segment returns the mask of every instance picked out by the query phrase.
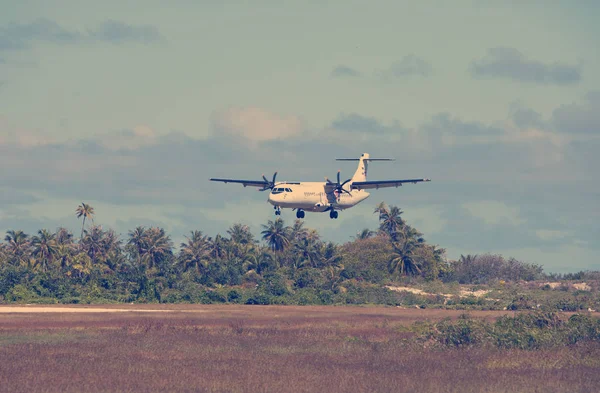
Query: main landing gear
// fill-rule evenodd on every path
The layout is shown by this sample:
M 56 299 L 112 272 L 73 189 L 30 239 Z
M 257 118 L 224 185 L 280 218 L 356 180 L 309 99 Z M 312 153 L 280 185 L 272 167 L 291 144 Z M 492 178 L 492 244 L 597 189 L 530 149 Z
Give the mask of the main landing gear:
M 331 210 L 330 213 L 330 218 L 333 219 L 337 219 L 338 217 L 338 212 L 334 210 Z
M 303 219 L 305 216 L 305 211 L 301 209 L 298 209 L 296 213 L 296 217 L 299 219 Z

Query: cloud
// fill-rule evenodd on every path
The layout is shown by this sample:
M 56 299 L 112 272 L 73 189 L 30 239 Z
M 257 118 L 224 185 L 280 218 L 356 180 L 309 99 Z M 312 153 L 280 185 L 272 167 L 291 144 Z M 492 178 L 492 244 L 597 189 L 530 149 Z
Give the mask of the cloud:
M 99 144 L 111 150 L 128 149 L 137 149 L 143 146 L 149 146 L 155 144 L 157 140 L 157 135 L 153 129 L 146 125 L 137 125 L 131 129 L 127 129 L 100 135 L 94 140 Z M 91 147 L 92 145 L 87 145 Z
M 354 133 L 362 133 L 383 134 L 402 130 L 402 128 L 398 122 L 395 122 L 392 126 L 387 126 L 379 122 L 376 118 L 364 116 L 356 113 L 352 113 L 348 114 L 341 114 L 332 122 L 330 127 L 336 130 Z
M 68 31 L 60 26 L 55 22 L 44 18 L 40 18 L 32 22 L 22 24 L 12 23 L 0 28 L 0 50 L 20 50 L 29 48 L 30 44 L 35 41 L 43 41 L 61 44 L 70 44 L 80 41 L 83 37 L 80 33 Z
M 388 69 L 379 72 L 380 76 L 385 79 L 398 78 L 402 78 L 412 76 L 419 76 L 426 77 L 432 74 L 432 67 L 427 61 L 412 54 L 404 56 L 400 61 L 392 63 Z
M 518 208 L 510 207 L 501 201 L 487 201 L 484 200 L 480 201 L 463 204 L 463 206 L 472 216 L 483 220 L 486 225 L 509 225 L 518 226 L 524 223 L 524 221 L 520 216 Z
M 530 108 L 525 107 L 517 103 L 510 106 L 510 115 L 512 120 L 515 125 L 522 128 L 535 126 L 540 127 L 545 126 L 541 114 L 537 112 Z
M 23 192 L 17 189 L 0 187 L 0 206 L 12 205 L 17 204 L 28 204 L 33 203 L 39 201 L 39 198 L 27 192 Z
M 97 41 L 108 42 L 118 44 L 129 42 L 150 43 L 161 41 L 163 38 L 158 29 L 154 26 L 147 25 L 137 26 L 131 25 L 121 22 L 109 19 L 93 30 L 88 30 L 89 37 Z
M 212 118 L 212 124 L 214 129 L 217 134 L 239 137 L 252 142 L 256 142 L 288 138 L 300 135 L 304 130 L 304 125 L 301 119 L 297 116 L 292 115 L 286 116 L 281 116 L 261 108 L 255 107 L 246 107 L 238 108 L 230 108 L 213 113 Z
M 107 20 L 97 27 L 83 32 L 76 30 L 69 30 L 46 18 L 40 18 L 28 23 L 11 23 L 0 28 L 0 51 L 19 50 L 29 49 L 34 43 L 45 42 L 63 45 L 97 42 L 107 42 L 118 44 L 129 42 L 151 43 L 163 39 L 157 27 L 146 25 L 136 26 L 113 20 Z
M 363 75 L 358 71 L 350 67 L 343 65 L 338 65 L 333 69 L 331 73 L 331 77 L 359 77 Z
M 571 134 L 600 134 L 600 92 L 594 91 L 587 94 L 586 99 L 583 104 L 578 104 L 574 103 L 560 106 L 552 112 L 552 122 L 558 131 Z
M 550 84 L 565 85 L 578 83 L 581 79 L 581 65 L 575 66 L 561 63 L 545 64 L 539 61 L 527 59 L 524 54 L 514 48 L 502 47 L 498 47 L 489 49 L 487 54 L 483 59 L 471 62 L 470 71 L 472 76 L 482 78 L 506 78 L 521 82 L 544 84 Z
M 54 138 L 49 134 L 39 130 L 23 129 L 10 124 L 5 117 L 0 116 L 0 147 L 5 144 L 6 146 L 13 145 L 19 147 L 31 147 L 51 144 L 55 142 Z

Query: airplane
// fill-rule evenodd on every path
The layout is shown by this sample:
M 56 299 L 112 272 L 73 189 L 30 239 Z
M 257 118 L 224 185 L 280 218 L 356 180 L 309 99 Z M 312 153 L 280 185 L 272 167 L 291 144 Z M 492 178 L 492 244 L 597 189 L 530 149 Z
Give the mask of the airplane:
M 262 180 L 250 180 L 215 178 L 208 179 L 211 181 L 227 183 L 238 183 L 244 186 L 260 187 L 259 191 L 270 190 L 268 202 L 273 205 L 276 215 L 281 215 L 281 208 L 290 208 L 296 211 L 296 217 L 300 219 L 305 218 L 305 212 L 329 212 L 330 219 L 338 219 L 338 211 L 348 209 L 367 199 L 370 195 L 365 189 L 376 189 L 388 187 L 399 187 L 406 183 L 430 182 L 430 179 L 416 179 L 367 181 L 368 163 L 375 161 L 394 161 L 390 158 L 370 158 L 369 153 L 363 153 L 360 158 L 336 158 L 337 161 L 358 161 L 358 167 L 352 178 L 348 179 L 343 182 L 340 181 L 340 171 L 337 172 L 337 181 L 334 182 L 325 177 L 326 182 L 276 182 L 277 171 L 274 174 L 272 180 L 268 180 L 263 173 Z

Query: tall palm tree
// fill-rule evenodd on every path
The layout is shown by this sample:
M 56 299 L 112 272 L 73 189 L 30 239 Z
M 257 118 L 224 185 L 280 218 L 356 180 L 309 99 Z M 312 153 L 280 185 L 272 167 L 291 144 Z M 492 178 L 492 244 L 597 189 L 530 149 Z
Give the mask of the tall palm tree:
M 38 235 L 34 236 L 32 239 L 33 250 L 32 254 L 36 259 L 34 266 L 41 266 L 43 272 L 47 270 L 56 254 L 57 256 L 57 246 L 55 238 L 55 234 L 44 229 L 38 231 Z
M 84 228 L 86 219 L 91 219 L 93 224 L 94 209 L 91 205 L 83 203 L 76 208 L 76 214 L 77 218 L 83 217 L 82 227 L 81 232 L 81 240 L 83 237 Z
M 286 249 L 290 244 L 290 232 L 289 227 L 284 226 L 284 222 L 281 218 L 277 218 L 275 221 L 269 220 L 266 225 L 262 224 L 263 230 L 261 233 L 263 240 L 266 241 L 270 248 L 274 251 L 282 251 Z

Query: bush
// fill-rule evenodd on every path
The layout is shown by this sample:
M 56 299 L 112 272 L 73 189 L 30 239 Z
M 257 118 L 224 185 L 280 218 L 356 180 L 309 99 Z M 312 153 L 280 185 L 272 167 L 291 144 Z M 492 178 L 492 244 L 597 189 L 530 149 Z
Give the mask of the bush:
M 270 295 L 275 296 L 281 296 L 286 294 L 289 292 L 286 281 L 284 276 L 276 273 L 270 273 L 264 277 L 262 281 L 258 285 L 258 290 Z

